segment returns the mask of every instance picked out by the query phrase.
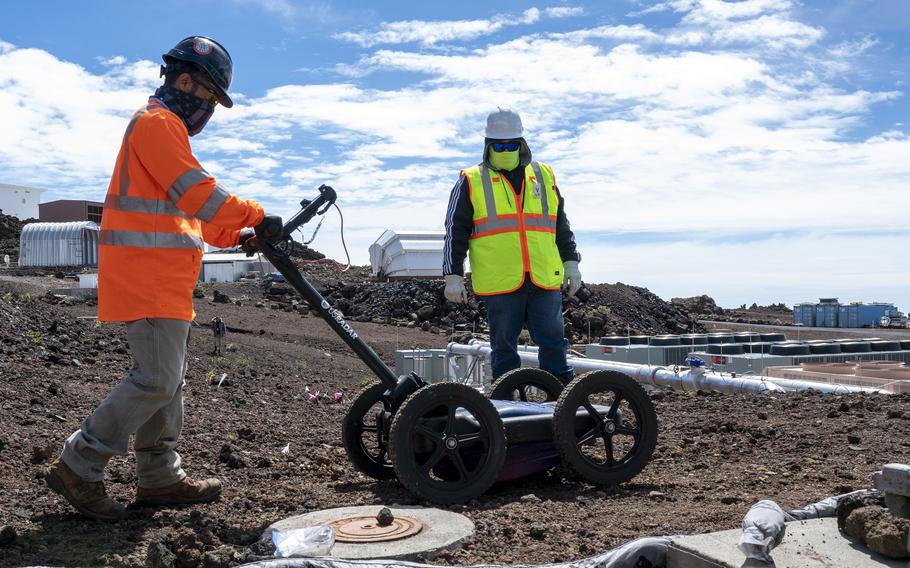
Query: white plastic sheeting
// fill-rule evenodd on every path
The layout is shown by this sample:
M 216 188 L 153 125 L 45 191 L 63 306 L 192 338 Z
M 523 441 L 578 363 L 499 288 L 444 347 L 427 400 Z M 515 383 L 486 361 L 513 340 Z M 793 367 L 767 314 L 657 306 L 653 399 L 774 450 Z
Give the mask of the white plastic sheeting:
M 831 497 L 799 509 L 786 512 L 775 502 L 770 500 L 763 500 L 756 503 L 750 508 L 742 522 L 742 534 L 737 547 L 745 554 L 748 562 L 742 566 L 764 566 L 771 567 L 775 565 L 770 552 L 783 541 L 786 531 L 786 522 L 837 516 L 838 502 L 849 496 L 874 494 L 869 490 L 859 490 L 853 492 Z
M 47 223 L 32 223 L 24 226 L 20 236 L 20 247 L 19 266 L 53 267 L 58 266 L 97 266 L 99 227 L 96 223 L 85 221 L 79 222 Z
M 594 557 L 573 561 L 546 565 L 547 568 L 664 568 L 666 564 L 666 552 L 670 542 L 670 537 L 646 537 L 625 544 L 619 547 Z M 325 557 L 311 558 L 283 559 L 267 560 L 241 565 L 241 568 L 438 568 L 437 566 L 406 561 L 385 559 L 377 560 L 349 560 Z M 494 565 L 476 565 L 472 568 L 507 568 L 507 565 Z M 531 568 L 530 565 L 511 565 L 511 568 Z
M 443 253 L 445 233 L 440 231 L 408 232 L 398 232 L 387 229 L 369 248 L 372 276 L 382 279 L 429 278 L 442 278 Z

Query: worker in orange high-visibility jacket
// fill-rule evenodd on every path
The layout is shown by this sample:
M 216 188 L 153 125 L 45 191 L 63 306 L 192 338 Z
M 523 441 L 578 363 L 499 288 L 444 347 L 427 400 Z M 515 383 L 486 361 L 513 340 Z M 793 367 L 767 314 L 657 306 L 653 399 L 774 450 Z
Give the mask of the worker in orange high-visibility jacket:
M 78 511 L 92 518 L 114 521 L 125 516 L 124 506 L 108 497 L 103 482 L 103 471 L 110 457 L 126 453 L 130 435 L 134 434 L 138 484 L 136 502 L 148 504 L 194 503 L 212 501 L 222 492 L 219 479 L 193 480 L 186 476 L 175 448 L 183 423 L 182 391 L 190 323 L 195 317 L 192 294 L 200 271 L 204 242 L 223 248 L 242 244 L 253 235 L 272 242 L 281 237 L 281 218 L 265 214 L 260 204 L 231 195 L 200 165 L 190 149 L 189 137 L 201 132 L 217 105 L 234 106 L 227 92 L 232 78 L 232 60 L 223 46 L 208 37 L 194 36 L 184 39 L 163 56 L 164 83 L 128 123 L 106 197 L 99 242 L 99 321 L 126 322 L 129 344 L 135 365 L 65 444 L 62 454 L 48 469 L 45 478 L 50 488 L 64 496 Z

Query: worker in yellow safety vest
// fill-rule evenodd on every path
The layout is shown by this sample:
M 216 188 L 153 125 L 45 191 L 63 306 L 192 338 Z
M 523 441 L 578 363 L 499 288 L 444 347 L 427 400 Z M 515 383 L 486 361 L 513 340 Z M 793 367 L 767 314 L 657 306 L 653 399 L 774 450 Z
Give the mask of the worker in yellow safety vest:
M 539 366 L 567 383 L 573 379 L 573 370 L 566 362 L 567 341 L 564 332 L 561 287 L 572 297 L 581 286 L 580 259 L 552 168 L 545 163 L 533 161 L 518 113 L 501 109 L 488 115 L 482 163 L 463 170 L 451 193 L 445 221 L 446 233 L 444 252 L 445 297 L 452 302 L 463 303 L 467 300 L 463 268 L 465 257 L 469 254 L 473 293 L 484 298 L 489 326 L 494 379 L 521 365 L 516 346 L 520 332 L 525 325 L 538 348 Z

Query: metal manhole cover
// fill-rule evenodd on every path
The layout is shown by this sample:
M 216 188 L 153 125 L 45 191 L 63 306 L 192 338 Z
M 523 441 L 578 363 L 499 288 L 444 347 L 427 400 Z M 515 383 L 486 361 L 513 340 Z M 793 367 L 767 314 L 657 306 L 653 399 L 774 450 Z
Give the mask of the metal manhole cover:
M 380 526 L 377 521 L 376 516 L 363 516 L 345 517 L 331 521 L 327 524 L 336 530 L 336 542 L 353 543 L 367 543 L 397 540 L 415 535 L 422 530 L 422 522 L 409 517 L 395 517 L 389 526 Z

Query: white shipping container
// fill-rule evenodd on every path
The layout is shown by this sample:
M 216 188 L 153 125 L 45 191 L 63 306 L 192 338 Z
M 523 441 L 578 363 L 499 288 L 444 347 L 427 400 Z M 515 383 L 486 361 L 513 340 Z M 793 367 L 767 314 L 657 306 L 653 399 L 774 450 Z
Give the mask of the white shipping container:
M 441 278 L 445 235 L 444 231 L 398 232 L 390 229 L 385 231 L 369 248 L 371 267 L 371 275 L 380 279 Z

